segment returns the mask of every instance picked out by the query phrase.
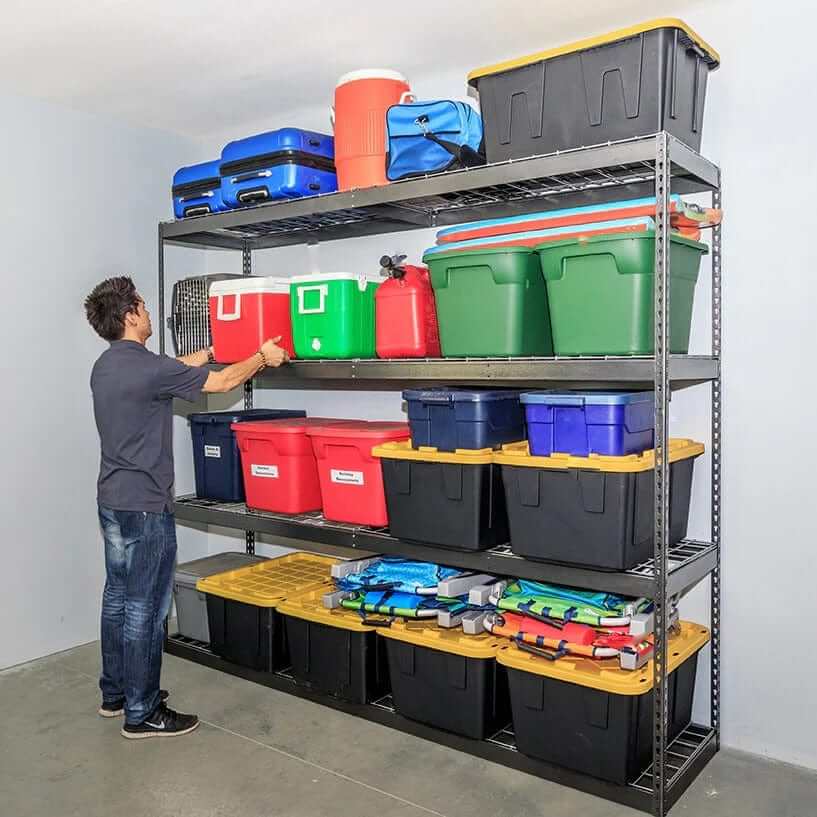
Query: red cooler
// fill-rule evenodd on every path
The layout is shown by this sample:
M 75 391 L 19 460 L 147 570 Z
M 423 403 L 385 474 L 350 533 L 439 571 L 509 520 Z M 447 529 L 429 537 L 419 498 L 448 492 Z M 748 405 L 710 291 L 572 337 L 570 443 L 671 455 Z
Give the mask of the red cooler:
M 247 277 L 216 281 L 211 285 L 209 293 L 209 310 L 215 359 L 222 363 L 234 363 L 245 359 L 254 354 L 267 339 L 281 336 L 280 344 L 290 355 L 294 356 L 291 326 L 289 297 L 290 285 L 288 279 L 269 277 Z
M 293 514 L 321 510 L 322 504 L 317 464 L 312 444 L 307 434 L 307 429 L 351 422 L 324 418 L 294 418 L 279 420 L 236 423 L 231 426 L 236 435 L 241 456 L 247 507 L 254 509 Z
M 375 294 L 376 314 L 376 353 L 379 358 L 415 358 L 440 357 L 441 353 L 435 301 L 428 269 L 423 266 L 405 265 L 385 257 L 381 261 L 382 268 L 388 270 L 389 278 L 379 286 Z
M 388 422 L 351 421 L 343 425 L 308 428 L 307 433 L 311 438 L 318 466 L 324 516 L 329 520 L 376 527 L 387 526 L 388 520 L 380 460 L 372 456 L 372 448 L 384 442 L 410 439 L 409 427 L 406 423 Z

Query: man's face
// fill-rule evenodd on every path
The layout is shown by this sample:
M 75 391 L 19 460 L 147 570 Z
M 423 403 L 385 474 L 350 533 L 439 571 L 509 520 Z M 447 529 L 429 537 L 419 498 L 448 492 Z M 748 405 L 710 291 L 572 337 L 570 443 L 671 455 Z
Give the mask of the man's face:
M 140 295 L 136 312 L 133 314 L 136 320 L 135 327 L 140 337 L 145 341 L 152 336 L 152 326 L 149 312 Z

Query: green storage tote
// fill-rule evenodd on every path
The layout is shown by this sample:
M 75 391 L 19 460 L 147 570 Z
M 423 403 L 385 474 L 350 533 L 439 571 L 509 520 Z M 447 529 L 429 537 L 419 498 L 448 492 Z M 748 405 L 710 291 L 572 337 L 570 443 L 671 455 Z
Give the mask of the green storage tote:
M 654 271 L 655 231 L 648 231 L 640 234 L 589 237 L 542 244 L 536 247 L 547 289 L 555 355 L 652 355 L 654 351 Z M 670 352 L 684 354 L 688 352 L 694 292 L 702 256 L 709 251 L 705 244 L 672 234 L 670 244 Z
M 547 296 L 536 253 L 527 247 L 506 247 L 489 249 L 429 254 L 423 260 L 429 266 L 436 302 L 443 357 L 549 356 L 553 353 Z
M 308 274 L 291 278 L 290 297 L 293 339 L 297 357 L 310 359 L 357 358 L 375 358 L 375 304 L 374 297 L 378 284 L 382 281 L 379 277 L 340 272 Z

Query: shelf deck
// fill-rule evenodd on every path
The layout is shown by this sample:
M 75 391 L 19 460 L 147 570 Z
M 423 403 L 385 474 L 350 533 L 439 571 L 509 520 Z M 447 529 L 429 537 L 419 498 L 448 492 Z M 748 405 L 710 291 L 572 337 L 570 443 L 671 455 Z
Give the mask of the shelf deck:
M 264 673 L 228 662 L 213 653 L 208 645 L 176 634 L 166 639 L 165 649 L 167 653 L 364 719 L 542 778 L 647 812 L 652 811 L 652 767 L 647 769 L 628 785 L 621 786 L 547 763 L 524 755 L 517 750 L 512 725 L 508 726 L 484 741 L 459 736 L 405 718 L 395 712 L 390 695 L 370 704 L 354 704 L 316 692 L 296 683 L 289 672 Z M 715 753 L 716 745 L 714 731 L 708 727 L 690 724 L 685 731 L 667 746 L 667 808 L 675 803 Z
M 192 246 L 235 249 L 257 249 L 380 234 L 424 227 L 439 227 L 480 219 L 519 215 L 548 209 L 654 195 L 657 133 L 642 137 L 410 179 L 378 187 L 339 192 L 266 204 L 159 224 L 159 236 L 163 241 Z M 713 190 L 720 185 L 719 168 L 674 138 L 667 136 L 673 192 L 690 193 Z
M 187 496 L 176 499 L 175 511 L 177 520 L 245 530 L 274 535 L 280 544 L 307 551 L 324 552 L 326 545 L 351 549 L 349 556 L 360 558 L 360 552 L 394 555 L 444 564 L 493 575 L 539 580 L 638 597 L 652 597 L 655 589 L 653 564 L 650 560 L 626 572 L 609 572 L 553 563 L 532 561 L 513 554 L 507 544 L 484 551 L 459 551 L 400 540 L 390 535 L 386 528 L 376 529 L 328 521 L 318 512 L 295 516 L 250 510 L 242 503 L 226 503 Z M 685 540 L 669 549 L 670 570 L 667 581 L 669 595 L 680 593 L 707 577 L 716 564 L 717 550 L 709 543 L 693 540 Z
M 452 384 L 526 388 L 542 387 L 581 388 L 603 388 L 615 384 L 634 389 L 652 389 L 654 385 L 654 361 L 653 357 L 615 356 L 595 357 L 529 357 L 402 359 L 296 360 L 279 369 L 266 369 L 255 378 L 258 386 L 271 388 L 336 389 L 363 388 L 374 390 L 392 390 L 421 383 L 431 385 Z M 674 390 L 710 382 L 719 376 L 721 362 L 716 357 L 704 355 L 671 355 L 670 360 L 670 380 Z

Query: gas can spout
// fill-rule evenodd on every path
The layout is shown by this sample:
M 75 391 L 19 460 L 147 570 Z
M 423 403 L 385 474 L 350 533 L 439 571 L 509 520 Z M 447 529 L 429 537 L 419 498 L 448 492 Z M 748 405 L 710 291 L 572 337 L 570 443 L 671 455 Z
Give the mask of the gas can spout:
M 405 276 L 406 271 L 402 265 L 407 256 L 403 254 L 397 254 L 393 256 L 383 255 L 380 260 L 380 274 L 384 277 L 392 277 L 399 280 Z

